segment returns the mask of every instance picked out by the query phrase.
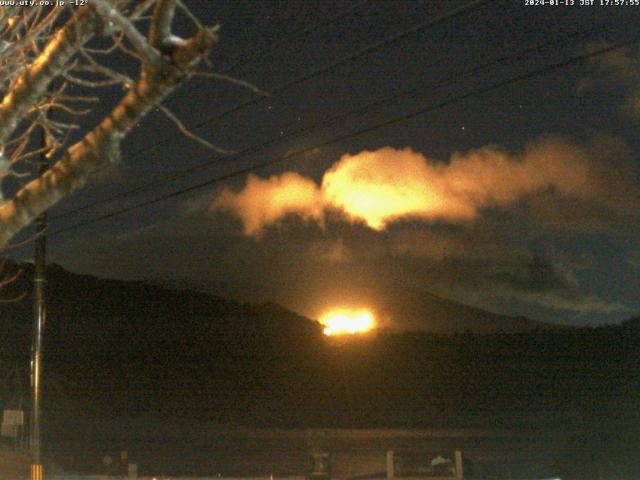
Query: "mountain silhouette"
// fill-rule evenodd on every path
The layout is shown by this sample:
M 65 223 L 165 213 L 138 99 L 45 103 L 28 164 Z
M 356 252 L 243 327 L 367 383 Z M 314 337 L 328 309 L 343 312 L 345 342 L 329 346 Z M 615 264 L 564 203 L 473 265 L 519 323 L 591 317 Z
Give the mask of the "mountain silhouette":
M 246 425 L 268 428 L 421 428 L 550 426 L 612 432 L 624 441 L 640 432 L 640 421 L 634 412 L 640 411 L 640 365 L 636 359 L 640 343 L 640 323 L 634 318 L 620 325 L 597 328 L 548 328 L 536 322 L 499 316 L 426 294 L 405 293 L 396 297 L 396 311 L 417 317 L 424 311 L 434 327 L 450 321 L 454 328 L 433 327 L 448 334 L 405 331 L 387 331 L 345 339 L 325 337 L 320 324 L 272 303 L 244 304 L 193 291 L 164 288 L 140 282 L 109 280 L 71 273 L 54 264 L 48 269 L 47 318 L 44 335 L 44 433 L 50 444 L 66 452 L 82 451 L 96 459 L 103 445 L 144 443 L 155 437 L 151 425 L 190 425 L 190 430 L 218 425 Z M 32 324 L 32 265 L 11 265 L 23 271 L 18 279 L 1 289 L 2 299 L 18 299 L 0 303 L 0 370 L 6 374 L 16 369 L 22 381 L 3 384 L 0 398 L 4 407 L 14 405 L 20 389 L 27 390 Z

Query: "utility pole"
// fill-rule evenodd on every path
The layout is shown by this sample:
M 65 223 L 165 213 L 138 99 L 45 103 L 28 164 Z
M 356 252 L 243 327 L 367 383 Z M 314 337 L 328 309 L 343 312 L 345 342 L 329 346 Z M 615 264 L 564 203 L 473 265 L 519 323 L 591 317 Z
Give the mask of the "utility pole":
M 43 331 L 46 321 L 46 305 L 45 301 L 46 289 L 46 258 L 47 236 L 47 212 L 45 211 L 36 219 L 36 232 L 34 264 L 34 309 L 31 370 L 32 404 L 30 438 L 31 455 L 30 480 L 44 480 L 44 473 L 41 455 L 41 432 L 40 427 L 42 372 L 42 339 Z M 49 166 L 46 148 L 48 144 L 45 131 L 43 128 L 42 139 L 43 152 L 40 156 L 39 165 L 40 174 L 45 173 Z

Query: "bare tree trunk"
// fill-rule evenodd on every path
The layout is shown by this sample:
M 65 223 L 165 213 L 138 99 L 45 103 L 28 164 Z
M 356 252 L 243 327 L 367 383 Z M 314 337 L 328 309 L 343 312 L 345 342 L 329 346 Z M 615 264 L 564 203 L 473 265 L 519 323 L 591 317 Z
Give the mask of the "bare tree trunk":
M 201 59 L 207 55 L 217 38 L 214 29 L 200 27 L 195 36 L 187 40 L 178 39 L 172 36 L 170 28 L 177 0 L 157 0 L 147 40 L 138 31 L 132 22 L 109 0 L 92 0 L 93 7 L 81 9 L 56 33 L 37 59 L 20 74 L 0 105 L 0 146 L 6 143 L 19 124 L 45 93 L 52 80 L 64 72 L 72 58 L 101 26 L 104 21 L 121 32 L 130 42 L 143 65 L 139 79 L 133 84 L 120 102 L 102 122 L 79 141 L 67 149 L 62 156 L 47 172 L 24 185 L 14 197 L 0 206 L 0 248 L 7 244 L 14 235 L 62 198 L 86 183 L 92 173 L 106 165 L 120 162 L 120 143 L 136 124 L 153 108 L 158 105 L 182 82 L 188 79 Z
M 37 104 L 46 92 L 51 81 L 62 73 L 73 56 L 92 36 L 101 23 L 98 18 L 91 9 L 83 8 L 67 22 L 65 26 L 61 28 L 33 64 L 24 70 L 16 80 L 8 94 L 4 98 L 0 106 L 0 145 L 4 145 L 15 130 L 20 121 L 24 119 L 28 111 L 32 106 Z

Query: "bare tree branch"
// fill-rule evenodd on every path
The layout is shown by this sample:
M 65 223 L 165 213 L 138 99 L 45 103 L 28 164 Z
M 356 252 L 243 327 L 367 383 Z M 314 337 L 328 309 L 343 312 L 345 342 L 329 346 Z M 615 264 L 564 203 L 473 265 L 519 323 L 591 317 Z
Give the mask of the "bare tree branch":
M 146 11 L 158 0 L 145 0 L 138 5 L 137 5 L 129 17 L 131 21 L 136 21 L 142 18 Z
M 83 185 L 88 179 L 91 173 L 110 163 L 117 163 L 120 158 L 120 143 L 127 133 L 153 108 L 161 103 L 179 84 L 190 76 L 203 55 L 207 54 L 217 39 L 215 33 L 209 29 L 201 29 L 190 39 L 175 45 L 172 56 L 158 66 L 152 64 L 145 67 L 136 83 L 107 117 L 95 128 L 82 139 L 67 150 L 59 161 L 54 164 L 46 173 L 28 183 L 9 201 L 0 208 L 0 246 L 6 244 L 12 236 L 29 223 L 41 213 L 72 191 Z
M 177 117 L 166 107 L 162 105 L 158 105 L 158 107 L 177 127 L 179 131 L 189 138 L 212 150 L 224 155 L 229 155 L 235 153 L 235 152 L 216 146 L 199 136 L 189 130 L 178 117 Z
M 66 195 L 85 184 L 91 176 L 121 160 L 121 142 L 151 109 L 158 108 L 189 138 L 222 154 L 231 153 L 194 134 L 162 102 L 177 86 L 196 75 L 232 83 L 260 94 L 267 94 L 250 83 L 220 74 L 197 71 L 199 64 L 207 61 L 210 50 L 217 40 L 218 27 L 203 27 L 180 0 L 144 0 L 134 3 L 127 0 L 91 0 L 86 8 L 62 8 L 0 9 L 0 168 L 0 248 L 11 248 L 8 244 L 15 234 Z M 86 126 L 78 119 L 90 112 L 100 98 L 87 90 L 120 85 L 125 92 L 114 108 L 95 126 L 76 136 Z M 196 24 L 196 33 L 190 38 L 184 39 L 172 34 L 172 23 L 178 7 Z M 114 67 L 114 59 L 124 55 L 132 57 L 142 68 L 135 79 L 128 69 Z M 33 158 L 45 153 L 53 165 L 45 174 L 39 174 L 33 166 Z M 2 192 L 3 181 L 10 177 L 19 178 L 18 191 Z M 47 140 L 47 148 L 40 148 L 37 138 L 43 131 Z M 149 20 L 142 21 L 153 6 L 153 12 Z M 45 114 L 56 109 L 55 120 Z M 50 88 L 55 79 L 55 91 Z M 149 21 L 146 31 L 141 30 Z
M 10 19 L 14 17 L 17 11 L 17 7 L 14 5 L 7 5 L 0 9 L 0 31 L 4 30 L 7 26 Z
M 89 80 L 80 78 L 66 72 L 62 74 L 63 78 L 69 82 L 76 85 L 91 88 L 99 88 L 106 87 L 122 83 L 120 79 L 96 80 Z
M 181 0 L 177 0 L 177 4 L 181 11 L 187 15 L 197 28 L 204 28 L 204 27 L 197 17 L 189 10 Z
M 40 55 L 32 64 L 26 66 L 0 104 L 0 145 L 5 143 L 31 107 L 39 101 L 46 92 L 50 82 L 63 71 L 65 66 L 82 45 L 86 43 L 93 35 L 98 25 L 98 21 L 90 9 L 78 9 L 77 11 L 64 27 L 59 30 Z
M 95 103 L 99 103 L 99 98 L 95 96 L 70 95 L 59 95 L 58 98 L 61 101 L 74 103 L 76 102 Z
M 249 82 L 239 79 L 223 74 L 212 72 L 196 72 L 197 77 L 198 76 L 215 79 L 236 85 L 250 90 L 259 95 L 270 96 L 271 94 L 260 89 L 260 88 Z
M 4 277 L 0 280 L 0 288 L 7 285 L 12 282 L 16 280 L 21 274 L 23 269 L 19 269 L 15 274 Z M 4 271 L 6 267 L 8 260 L 6 257 L 2 259 L 2 262 L 0 266 L 0 271 Z
M 106 0 L 92 0 L 90 4 L 106 22 L 113 22 L 117 28 L 122 31 L 136 51 L 146 63 L 157 65 L 162 61 L 162 55 L 148 43 L 146 39 L 128 19 L 122 15 L 116 7 Z
M 123 32 L 119 32 L 114 36 L 112 37 L 114 41 L 110 47 L 106 48 L 92 48 L 85 46 L 81 49 L 85 52 L 92 54 L 108 55 L 114 52 L 118 47 L 122 40 L 124 36 Z
M 130 87 L 134 82 L 129 76 L 100 64 L 93 59 L 88 53 L 81 49 L 80 54 L 87 60 L 89 64 L 77 67 L 75 67 L 86 71 L 100 74 L 117 81 L 121 83 L 125 86 Z
M 155 7 L 149 31 L 149 42 L 156 48 L 162 51 L 171 47 L 171 28 L 176 6 L 176 0 L 158 0 Z
M 20 277 L 23 272 L 22 268 L 17 269 L 15 273 L 11 274 L 4 273 L 10 260 L 5 256 L 0 262 L 0 289 L 8 285 L 16 280 Z M 9 303 L 19 301 L 24 298 L 27 292 L 22 292 L 22 293 L 12 298 L 8 298 L 0 297 L 0 303 Z

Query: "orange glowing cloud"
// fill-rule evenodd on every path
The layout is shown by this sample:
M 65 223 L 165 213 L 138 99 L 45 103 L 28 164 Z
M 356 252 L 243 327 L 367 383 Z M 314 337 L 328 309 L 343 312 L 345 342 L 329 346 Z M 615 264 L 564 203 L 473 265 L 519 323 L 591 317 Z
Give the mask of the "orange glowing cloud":
M 286 215 L 295 214 L 305 219 L 313 219 L 321 223 L 323 216 L 323 203 L 321 194 L 313 181 L 293 172 L 289 172 L 278 176 L 273 176 L 265 180 L 253 175 L 249 175 L 246 186 L 241 192 L 235 193 L 226 188 L 222 191 L 213 204 L 211 208 L 226 210 L 234 213 L 242 219 L 245 235 L 258 235 L 266 225 L 272 224 Z
M 350 221 L 363 223 L 374 230 L 383 230 L 390 222 L 409 218 L 436 221 L 460 222 L 476 219 L 483 209 L 509 206 L 528 196 L 547 190 L 563 196 L 579 198 L 591 198 L 595 193 L 589 154 L 580 147 L 558 138 L 547 138 L 532 144 L 521 155 L 513 155 L 496 147 L 485 147 L 465 153 L 455 153 L 448 163 L 434 161 L 408 148 L 400 150 L 389 147 L 344 156 L 325 173 L 320 185 L 296 173 L 290 172 L 264 179 L 250 175 L 244 189 L 236 193 L 225 187 L 211 207 L 232 213 L 242 220 L 245 234 L 254 235 L 288 215 L 296 215 L 304 219 L 322 223 L 326 211 L 336 211 Z
M 447 195 L 439 171 L 441 167 L 427 161 L 424 156 L 409 149 L 399 150 L 386 147 L 374 152 L 365 151 L 353 156 L 345 155 L 323 176 L 322 191 L 326 204 L 344 213 L 353 220 L 362 221 L 375 230 L 381 230 L 392 220 L 403 217 L 442 217 L 471 218 L 474 212 L 459 206 L 453 206 L 447 203 Z

